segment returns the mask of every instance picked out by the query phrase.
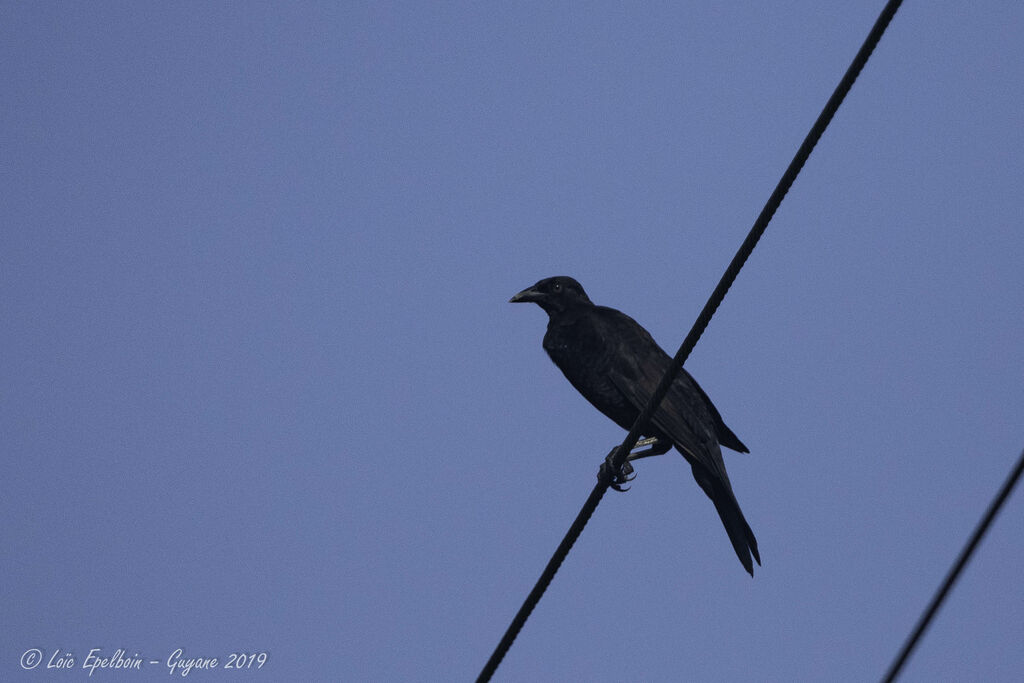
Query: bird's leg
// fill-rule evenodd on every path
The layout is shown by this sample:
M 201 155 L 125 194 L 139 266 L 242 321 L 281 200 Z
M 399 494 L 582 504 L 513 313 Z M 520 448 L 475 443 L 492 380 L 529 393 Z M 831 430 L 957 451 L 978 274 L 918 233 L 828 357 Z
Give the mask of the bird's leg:
M 660 455 L 665 453 L 671 449 L 672 445 L 671 441 L 660 439 L 657 437 L 648 437 L 637 442 L 633 450 L 627 458 L 627 462 L 643 458 Z M 638 450 L 649 445 L 651 447 L 646 450 Z

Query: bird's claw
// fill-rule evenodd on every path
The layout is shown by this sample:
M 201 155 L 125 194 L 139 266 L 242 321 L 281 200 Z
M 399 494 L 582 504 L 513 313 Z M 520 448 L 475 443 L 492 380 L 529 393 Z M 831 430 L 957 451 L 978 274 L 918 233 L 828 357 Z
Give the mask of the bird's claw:
M 633 466 L 627 461 L 616 471 L 613 461 L 618 448 L 614 448 L 608 455 L 599 470 L 598 478 L 609 482 L 610 487 L 619 492 L 629 491 L 629 487 L 623 487 L 622 485 L 631 481 L 636 477 Z

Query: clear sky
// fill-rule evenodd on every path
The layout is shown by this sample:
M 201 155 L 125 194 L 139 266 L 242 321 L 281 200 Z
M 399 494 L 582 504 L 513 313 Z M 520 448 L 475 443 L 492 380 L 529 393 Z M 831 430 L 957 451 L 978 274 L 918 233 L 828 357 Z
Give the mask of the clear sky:
M 161 661 L 144 672 L 96 671 L 93 680 L 167 680 L 167 658 L 269 652 L 262 672 L 192 672 L 200 680 L 468 680 L 477 674 L 590 491 L 600 461 L 624 433 L 581 399 L 542 352 L 544 313 L 506 300 L 545 275 L 574 275 L 596 302 L 626 310 L 671 352 L 677 347 L 884 3 L 836 3 L 16 3 L 0 4 L 0 577 L 0 680 L 79 681 L 90 649 Z M 759 541 L 763 564 L 750 579 L 737 561 L 715 512 L 677 453 L 640 462 L 632 491 L 608 494 L 496 676 L 507 681 L 868 681 L 880 678 L 1024 444 L 1024 3 L 909 3 L 901 11 L 687 364 L 752 454 L 725 454 L 736 495 Z M 908 667 L 906 680 L 1018 681 L 1024 666 L 1024 493 L 1016 492 Z M 29 649 L 73 655 L 75 671 L 22 670 Z

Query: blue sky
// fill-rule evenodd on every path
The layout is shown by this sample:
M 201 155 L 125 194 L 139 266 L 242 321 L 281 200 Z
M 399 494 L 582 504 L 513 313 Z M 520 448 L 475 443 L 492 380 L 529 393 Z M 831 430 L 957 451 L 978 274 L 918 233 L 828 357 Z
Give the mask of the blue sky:
M 197 658 L 266 651 L 270 660 L 254 680 L 463 680 L 476 676 L 592 487 L 598 464 L 624 434 L 577 395 L 542 352 L 543 312 L 505 303 L 513 293 L 547 275 L 574 275 L 597 302 L 625 310 L 674 351 L 881 9 L 882 3 L 445 4 L 321 3 L 6 3 L 0 7 L 0 436 L 0 517 L 0 679 L 81 681 L 90 648 L 164 661 L 177 647 Z M 1023 446 L 1024 393 L 1024 5 L 996 1 L 982 5 L 910 3 L 902 9 L 687 364 L 752 454 L 726 454 L 734 489 L 759 542 L 764 564 L 751 580 L 738 564 L 716 515 L 678 454 L 642 461 L 632 490 L 606 498 L 500 669 L 497 680 L 876 680 L 884 671 Z M 911 662 L 905 680 L 1018 680 L 1024 665 L 1024 495 L 1016 492 Z M 23 671 L 18 661 L 29 648 L 74 655 L 75 671 Z M 167 679 L 165 663 L 124 680 Z

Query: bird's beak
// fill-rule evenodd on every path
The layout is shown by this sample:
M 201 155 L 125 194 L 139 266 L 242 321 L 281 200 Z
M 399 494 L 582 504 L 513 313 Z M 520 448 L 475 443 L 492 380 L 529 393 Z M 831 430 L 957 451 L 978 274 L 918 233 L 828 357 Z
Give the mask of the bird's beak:
M 513 296 L 509 301 L 510 303 L 529 302 L 533 302 L 539 300 L 543 294 L 532 287 L 523 290 Z

